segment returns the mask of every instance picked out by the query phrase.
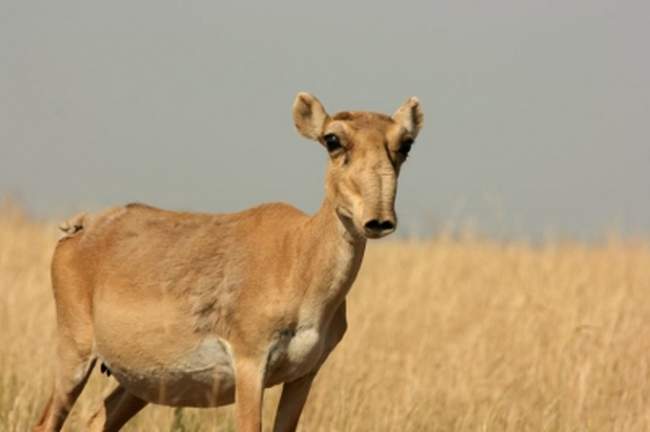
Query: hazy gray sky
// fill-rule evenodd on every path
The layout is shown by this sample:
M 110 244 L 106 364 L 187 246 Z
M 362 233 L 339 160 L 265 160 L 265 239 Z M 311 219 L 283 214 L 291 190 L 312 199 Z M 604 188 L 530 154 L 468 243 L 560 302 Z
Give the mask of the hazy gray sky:
M 364 109 L 391 113 L 407 96 L 418 95 L 425 111 L 425 127 L 401 176 L 397 207 L 404 232 L 436 230 L 446 222 L 472 219 L 481 230 L 498 235 L 537 235 L 547 230 L 579 237 L 593 237 L 610 228 L 648 236 L 650 225 L 650 1 L 422 1 L 313 2 L 129 1 L 0 1 L 0 195 L 18 196 L 35 214 L 58 216 L 77 210 L 137 200 L 165 207 L 212 211 L 233 211 L 264 201 L 284 200 L 310 212 L 319 206 L 326 155 L 318 145 L 300 138 L 293 130 L 290 109 L 295 92 L 305 90 L 316 94 L 329 110 Z

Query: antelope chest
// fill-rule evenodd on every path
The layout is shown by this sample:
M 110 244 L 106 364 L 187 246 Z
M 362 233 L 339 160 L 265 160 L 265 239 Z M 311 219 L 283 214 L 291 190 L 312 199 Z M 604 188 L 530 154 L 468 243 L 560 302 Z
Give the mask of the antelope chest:
M 295 330 L 287 329 L 280 331 L 277 337 L 271 344 L 268 357 L 267 372 L 267 385 L 274 385 L 281 382 L 293 380 L 305 375 L 314 370 L 317 366 L 324 353 L 324 339 L 323 334 L 314 327 L 308 326 L 303 327 L 299 327 Z

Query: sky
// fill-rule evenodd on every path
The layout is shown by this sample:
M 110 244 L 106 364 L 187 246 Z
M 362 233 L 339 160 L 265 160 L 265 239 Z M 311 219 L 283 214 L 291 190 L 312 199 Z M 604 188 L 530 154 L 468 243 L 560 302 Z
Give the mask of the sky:
M 531 238 L 550 235 L 593 239 L 611 232 L 648 237 L 650 225 L 650 2 L 644 1 L 384 1 L 273 2 L 179 1 L 36 1 L 0 0 L 0 197 L 14 197 L 35 216 L 58 218 L 78 211 L 137 201 L 174 209 L 219 212 L 237 211 L 265 201 L 287 201 L 306 211 L 315 212 L 322 199 L 326 152 L 318 145 L 302 138 L 294 131 L 290 107 L 297 91 L 313 92 L 331 113 L 341 110 L 364 110 L 391 113 L 410 95 L 420 98 L 426 123 L 400 176 L 397 204 L 401 235 L 425 235 L 467 224 L 490 236 Z

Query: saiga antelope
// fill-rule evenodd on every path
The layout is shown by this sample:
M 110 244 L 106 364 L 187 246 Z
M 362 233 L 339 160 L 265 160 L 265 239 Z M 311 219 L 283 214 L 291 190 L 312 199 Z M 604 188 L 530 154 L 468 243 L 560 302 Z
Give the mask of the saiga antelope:
M 368 239 L 380 238 L 394 232 L 396 225 L 394 206 L 398 174 L 424 121 L 418 99 L 410 98 L 391 116 L 367 112 L 341 112 L 330 117 L 316 97 L 299 92 L 293 105 L 293 117 L 298 133 L 321 144 L 329 153 L 325 182 L 325 196 L 318 212 L 311 217 L 284 203 L 267 204 L 234 214 L 203 214 L 166 211 L 135 203 L 96 214 L 76 217 L 65 226 L 66 235 L 57 243 L 52 262 L 52 280 L 58 323 L 54 390 L 35 431 L 59 431 L 98 359 L 120 383 L 89 421 L 89 431 L 116 431 L 149 402 L 174 406 L 212 407 L 236 402 L 236 425 L 240 432 L 260 432 L 264 388 L 284 383 L 273 430 L 294 431 L 316 373 L 346 332 L 346 295 L 357 274 Z

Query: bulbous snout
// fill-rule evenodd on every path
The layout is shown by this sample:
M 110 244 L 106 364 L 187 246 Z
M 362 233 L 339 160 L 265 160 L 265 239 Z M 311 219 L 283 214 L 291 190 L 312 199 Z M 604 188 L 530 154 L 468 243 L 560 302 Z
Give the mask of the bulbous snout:
M 397 183 L 397 178 L 395 170 L 386 162 L 382 163 L 377 163 L 366 178 L 362 188 L 363 194 L 363 201 L 360 221 L 362 225 L 362 231 L 365 237 L 371 239 L 375 239 L 387 236 L 395 231 L 397 223 L 394 207 Z
M 369 219 L 363 224 L 364 234 L 367 238 L 374 239 L 380 238 L 388 235 L 395 231 L 396 227 L 396 221 L 394 217 L 382 219 L 380 218 Z

